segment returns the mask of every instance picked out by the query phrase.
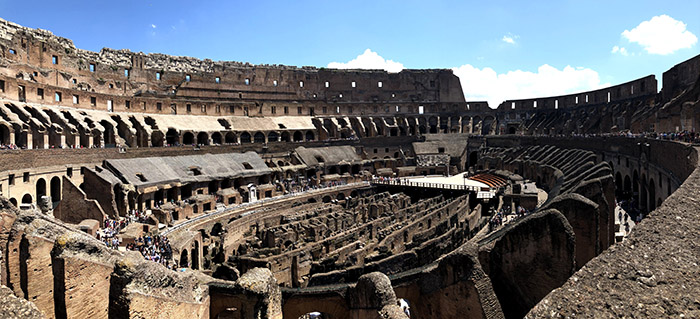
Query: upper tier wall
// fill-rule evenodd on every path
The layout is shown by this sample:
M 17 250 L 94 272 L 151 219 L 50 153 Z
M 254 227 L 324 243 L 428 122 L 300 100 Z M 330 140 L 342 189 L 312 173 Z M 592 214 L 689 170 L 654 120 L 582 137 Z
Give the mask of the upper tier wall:
M 654 75 L 651 75 L 621 84 L 597 90 L 553 97 L 549 97 L 515 100 L 507 100 L 500 104 L 497 109 L 499 112 L 518 111 L 550 110 L 561 109 L 585 105 L 592 105 L 617 102 L 632 98 L 656 94 L 657 82 Z
M 160 54 L 135 53 L 127 50 L 102 49 L 99 53 L 75 48 L 71 40 L 55 36 L 48 31 L 28 28 L 0 19 L 0 56 L 2 63 L 0 74 L 9 77 L 15 77 L 40 84 L 119 96 L 152 96 L 161 98 L 223 100 L 259 99 L 263 100 L 296 101 L 372 102 L 385 101 L 465 102 L 459 79 L 449 70 L 404 70 L 398 73 L 391 73 L 381 70 L 340 70 L 309 67 L 296 67 L 273 65 L 252 65 L 248 63 L 204 60 Z
M 662 96 L 664 102 L 671 100 L 685 89 L 692 87 L 695 82 L 699 80 L 700 72 L 700 54 L 690 59 L 680 63 L 663 73 L 663 81 Z

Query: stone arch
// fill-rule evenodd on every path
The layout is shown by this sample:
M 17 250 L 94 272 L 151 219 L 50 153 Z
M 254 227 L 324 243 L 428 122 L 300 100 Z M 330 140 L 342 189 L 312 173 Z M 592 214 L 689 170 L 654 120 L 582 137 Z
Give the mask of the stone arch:
M 200 145 L 209 145 L 209 137 L 207 133 L 205 132 L 199 132 L 197 136 L 197 144 Z
M 516 134 L 516 128 L 512 126 L 508 128 L 508 134 L 512 135 Z
M 429 129 L 429 133 L 438 133 L 438 119 L 436 116 L 432 116 L 428 119 Z
M 32 196 L 28 193 L 24 195 L 23 195 L 21 203 L 24 204 L 31 204 L 33 201 Z
M 478 152 L 476 151 L 472 151 L 469 155 L 469 161 L 468 165 L 469 167 L 473 167 L 477 164 L 478 160 Z
M 199 242 L 195 240 L 194 243 L 194 247 L 192 248 L 191 257 L 192 263 L 191 268 L 195 270 L 199 269 Z
M 632 184 L 629 175 L 627 175 L 624 177 L 623 188 L 623 192 L 629 194 L 632 192 Z
M 212 141 L 213 144 L 220 145 L 222 144 L 222 136 L 220 132 L 216 132 L 211 135 Z
M 183 136 L 182 143 L 185 145 L 191 145 L 195 143 L 194 136 L 195 135 L 191 132 L 187 132 L 183 134 Z
M 315 139 L 315 135 L 313 131 L 307 131 L 305 135 L 306 142 L 307 141 L 314 141 Z
M 9 127 L 3 124 L 0 124 L 0 143 L 6 145 L 11 144 L 10 137 L 10 131 Z
M 252 143 L 252 141 L 251 134 L 247 132 L 242 132 L 240 138 L 240 142 L 241 144 L 246 143 Z
M 278 142 L 280 137 L 278 133 L 274 131 L 271 131 L 268 135 L 268 142 Z
M 648 191 L 647 179 L 646 174 L 643 173 L 641 177 L 640 183 L 639 196 L 639 207 L 643 209 L 648 209 L 648 195 L 647 191 Z
M 46 180 L 43 178 L 39 178 L 36 183 L 36 193 L 35 193 L 37 201 L 38 201 L 42 198 L 41 197 L 46 195 Z
M 16 207 L 18 207 L 17 199 L 15 199 L 14 197 L 9 199 L 10 203 Z
M 259 131 L 255 133 L 253 139 L 254 139 L 254 143 L 258 143 L 260 144 L 265 143 L 265 134 Z
M 225 136 L 224 142 L 227 144 L 233 144 L 237 142 L 237 139 L 235 133 L 231 132 L 227 132 Z
M 61 181 L 60 177 L 56 176 L 55 176 L 51 179 L 50 186 L 50 194 L 53 202 L 57 202 L 61 200 Z
M 162 132 L 160 131 L 153 131 L 153 133 L 151 135 L 151 145 L 154 147 L 162 147 L 164 143 L 164 136 Z M 142 145 L 144 146 L 144 147 L 148 145 L 146 144 Z
M 289 142 L 291 141 L 290 134 L 289 132 L 285 131 L 286 132 L 282 132 L 281 137 L 281 141 L 284 142 Z
M 187 249 L 183 249 L 183 250 L 180 257 L 179 264 L 181 268 L 185 268 L 189 267 L 188 254 L 188 253 Z
M 179 144 L 179 134 L 176 129 L 170 128 L 166 133 L 166 143 L 169 145 L 175 145 Z
M 303 141 L 303 133 L 300 131 L 295 131 L 293 135 L 293 139 L 295 142 L 299 142 Z

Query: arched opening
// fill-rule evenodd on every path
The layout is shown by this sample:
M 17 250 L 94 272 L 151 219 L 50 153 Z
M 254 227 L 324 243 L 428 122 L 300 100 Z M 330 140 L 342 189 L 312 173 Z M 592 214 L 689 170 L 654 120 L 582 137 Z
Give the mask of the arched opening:
M 341 201 L 345 199 L 345 194 L 343 193 L 338 193 L 337 197 L 335 198 L 339 201 Z
M 623 190 L 623 183 L 622 176 L 620 172 L 617 172 L 615 176 L 615 183 L 616 193 L 617 197 L 621 197 Z
M 237 142 L 236 135 L 232 132 L 227 132 L 225 136 L 225 143 L 228 144 L 233 144 Z
M 313 141 L 315 138 L 315 136 L 313 132 L 311 131 L 307 131 L 306 134 L 306 141 Z
M 510 127 L 508 130 L 508 134 L 514 135 L 515 133 L 516 135 L 516 128 L 514 127 Z
M 188 254 L 188 253 L 187 249 L 183 249 L 183 250 L 180 257 L 179 264 L 181 268 L 185 268 L 189 267 Z
M 470 153 L 469 157 L 469 161 L 468 165 L 469 167 L 473 167 L 477 164 L 478 160 L 478 152 L 476 151 L 474 151 Z
M 197 144 L 200 145 L 209 145 L 208 134 L 205 132 L 200 132 L 197 136 Z
M 254 143 L 261 143 L 259 144 L 265 143 L 265 135 L 261 132 L 256 132 L 254 135 Z
M 50 192 L 51 197 L 53 202 L 59 202 L 61 199 L 61 182 L 60 177 L 56 176 L 51 179 Z
M 303 135 L 301 131 L 296 131 L 295 133 L 294 131 L 293 139 L 295 142 L 299 142 L 303 141 Z
M 323 197 L 322 200 L 323 203 L 327 203 L 331 202 L 332 198 L 329 196 L 327 195 Z
M 290 136 L 289 132 L 283 132 L 281 135 L 281 141 L 284 142 L 290 142 L 291 140 L 290 141 Z
M 191 256 L 192 262 L 192 269 L 199 269 L 199 243 L 198 241 L 194 241 L 194 247 L 192 250 Z
M 166 133 L 166 142 L 169 146 L 173 146 L 179 144 L 179 136 L 178 132 L 174 129 L 170 128 Z
M 220 236 L 223 232 L 223 228 L 222 224 L 217 222 L 217 223 L 214 224 L 210 233 L 211 236 Z
M 41 178 L 37 180 L 36 187 L 36 196 L 38 202 L 42 197 L 46 195 L 46 181 L 42 178 Z
M 246 132 L 243 132 L 240 137 L 240 143 L 250 143 L 252 142 L 250 133 Z
M 164 144 L 164 137 L 162 132 L 160 131 L 154 131 L 151 135 L 151 145 L 154 147 L 162 147 Z M 142 147 L 147 147 L 147 141 Z
M 32 196 L 29 194 L 25 194 L 22 198 L 21 204 L 31 204 L 33 201 Z
M 421 125 L 420 124 L 419 129 L 420 134 L 426 134 L 426 127 L 425 125 Z
M 398 131 L 396 127 L 392 127 L 391 129 L 390 127 L 390 136 L 398 136 Z
M 18 201 L 14 198 L 10 198 L 10 203 L 16 207 L 18 207 L 17 202 Z
M 209 194 L 213 194 L 217 192 L 219 188 L 219 183 L 215 180 L 213 180 L 208 183 L 208 192 Z
M 8 127 L 4 125 L 0 125 L 0 143 L 6 145 L 11 144 L 10 139 L 10 131 Z
M 216 132 L 211 135 L 212 140 L 212 143 L 216 145 L 221 145 L 222 143 L 222 137 L 221 133 L 217 132 Z
M 190 132 L 186 132 L 183 136 L 183 144 L 186 145 L 193 145 L 194 143 L 194 134 Z
M 279 138 L 279 134 L 276 132 L 273 131 L 268 134 L 268 142 L 278 142 Z

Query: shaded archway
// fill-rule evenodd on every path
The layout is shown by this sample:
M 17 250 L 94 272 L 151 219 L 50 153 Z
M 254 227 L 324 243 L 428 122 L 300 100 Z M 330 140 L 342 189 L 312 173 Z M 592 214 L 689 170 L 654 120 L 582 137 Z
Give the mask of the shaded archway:
M 185 268 L 189 267 L 188 254 L 188 253 L 187 249 L 183 249 L 182 253 L 181 254 L 179 262 L 180 266 L 180 267 Z
M 176 130 L 171 128 L 166 132 L 166 143 L 171 146 L 179 144 L 179 134 Z
M 31 204 L 33 201 L 32 196 L 29 194 L 25 194 L 22 198 L 21 203 L 24 204 Z
M 194 134 L 190 132 L 186 132 L 183 136 L 183 144 L 187 145 L 191 145 L 194 144 Z
M 60 177 L 56 176 L 51 179 L 50 186 L 50 194 L 53 202 L 57 202 L 61 200 L 61 182 Z
M 289 132 L 286 132 L 286 131 L 281 134 L 281 141 L 284 142 L 289 142 L 291 141 Z
M 303 141 L 303 133 L 300 131 L 296 131 L 295 133 L 294 131 L 293 139 L 295 142 L 299 142 Z
M 236 135 L 232 132 L 227 132 L 225 136 L 225 140 L 224 140 L 226 144 L 233 144 L 237 142 L 237 140 Z
M 469 161 L 468 165 L 469 167 L 473 167 L 477 164 L 478 158 L 478 152 L 476 151 L 474 151 L 470 153 L 469 157 Z
M 240 137 L 240 143 L 251 143 L 252 141 L 250 133 L 246 132 L 243 132 Z
M 273 131 L 268 134 L 268 142 L 277 142 L 279 139 L 279 134 L 276 132 Z
M 264 133 L 260 132 L 256 132 L 254 135 L 254 143 L 261 143 L 259 144 L 265 143 L 265 137 Z
M 154 147 L 162 147 L 164 143 L 164 136 L 162 132 L 160 131 L 154 131 L 151 135 L 151 145 Z M 147 146 L 145 143 L 143 146 Z
M 0 125 L 0 143 L 3 144 L 8 145 L 6 144 L 11 144 L 10 139 L 10 131 L 8 127 L 4 125 Z
M 10 198 L 10 203 L 16 207 L 18 207 L 18 204 L 16 199 L 14 198 Z
M 42 197 L 46 195 L 46 182 L 44 178 L 40 178 L 37 180 L 36 187 L 36 192 L 35 194 L 38 202 Z
M 313 141 L 315 138 L 315 136 L 313 132 L 311 131 L 307 131 L 305 135 L 306 141 Z
M 200 145 L 209 145 L 209 138 L 207 133 L 205 132 L 200 132 L 197 136 L 197 144 Z
M 221 133 L 217 132 L 216 132 L 211 135 L 212 140 L 212 143 L 217 145 L 221 145 L 222 143 L 222 137 Z

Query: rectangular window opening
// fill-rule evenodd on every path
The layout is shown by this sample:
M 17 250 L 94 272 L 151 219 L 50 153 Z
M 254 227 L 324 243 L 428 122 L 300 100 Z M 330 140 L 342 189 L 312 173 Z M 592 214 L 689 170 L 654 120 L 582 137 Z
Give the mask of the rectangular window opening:
M 58 56 L 54 56 L 56 55 L 52 56 L 52 64 L 57 65 L 59 61 Z
M 381 88 L 383 87 L 383 85 L 382 81 L 379 81 L 378 83 L 378 87 Z
M 273 86 L 277 87 L 278 85 L 278 81 L 277 80 L 273 80 Z
M 328 88 L 329 88 L 329 83 L 327 80 L 325 83 L 325 87 Z
M 250 85 L 250 79 L 249 78 L 245 78 L 245 85 Z
M 220 77 L 216 77 L 215 79 L 215 83 L 218 84 L 220 84 Z
M 90 102 L 91 106 L 95 107 L 96 105 L 96 97 L 90 97 Z
M 188 82 L 192 81 L 191 80 L 191 75 L 187 74 L 185 77 L 185 81 Z
M 304 83 L 305 82 L 301 81 L 300 80 L 299 85 L 302 89 L 304 87 Z
M 38 88 L 37 90 L 37 94 L 38 98 L 43 100 L 44 98 L 44 89 L 42 88 Z
M 79 96 L 77 95 L 73 95 L 73 104 L 79 104 Z
M 161 72 L 156 72 L 156 80 L 161 80 Z
M 89 64 L 89 71 L 91 72 L 95 72 L 96 65 L 94 63 L 90 63 L 92 64 Z
M 351 82 L 351 87 L 354 88 L 356 87 L 356 82 L 354 81 Z
M 420 105 L 418 108 L 418 113 L 420 114 L 424 114 L 424 106 Z
M 61 102 L 62 100 L 62 94 L 59 92 L 55 92 L 55 101 L 57 102 Z

